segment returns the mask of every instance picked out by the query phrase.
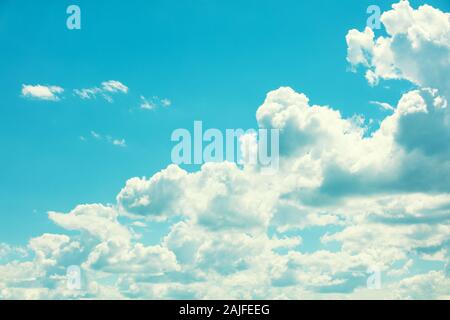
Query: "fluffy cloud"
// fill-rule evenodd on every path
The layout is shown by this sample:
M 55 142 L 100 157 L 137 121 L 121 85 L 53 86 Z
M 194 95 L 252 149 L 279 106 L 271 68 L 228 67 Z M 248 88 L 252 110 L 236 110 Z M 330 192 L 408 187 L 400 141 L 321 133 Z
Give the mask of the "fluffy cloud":
M 417 275 L 401 280 L 399 284 L 395 287 L 395 291 L 398 296 L 408 299 L 433 299 L 450 300 L 450 278 L 442 272 L 438 271 L 430 271 L 429 273 Z
M 59 95 L 63 93 L 64 89 L 58 86 L 31 85 L 25 85 L 25 83 L 22 87 L 22 96 L 24 97 L 42 100 L 55 101 L 61 100 L 60 99 Z
M 268 187 L 269 183 L 262 178 L 248 175 L 232 163 L 206 163 L 199 172 L 188 173 L 173 164 L 148 180 L 135 178 L 129 180 L 117 197 L 118 202 L 123 211 L 147 217 L 162 218 L 172 215 L 181 215 L 189 217 L 201 225 L 213 230 L 230 229 L 240 229 L 245 230 L 263 228 L 268 225 L 274 202 L 274 195 Z
M 429 87 L 437 89 L 448 98 L 450 93 L 450 14 L 443 12 L 428 5 L 421 6 L 417 9 L 412 8 L 407 0 L 392 5 L 392 10 L 382 13 L 381 20 L 386 30 L 387 36 L 375 38 L 375 33 L 368 27 L 362 32 L 352 29 L 347 35 L 348 52 L 347 59 L 353 66 L 362 65 L 367 68 L 366 77 L 370 84 L 375 84 L 381 79 L 405 79 L 423 87 Z
M 49 219 L 67 230 L 76 230 L 85 232 L 92 236 L 102 240 L 111 239 L 111 238 L 128 240 L 132 237 L 130 231 L 125 227 L 120 224 L 117 220 L 118 213 L 114 208 L 105 206 L 98 204 L 92 205 L 79 205 L 69 213 L 63 213 L 49 212 Z
M 412 9 L 407 1 L 401 1 L 381 17 L 389 37 L 376 38 L 372 30 L 359 31 L 351 30 L 347 36 L 349 62 L 354 66 L 362 65 L 368 69 L 367 77 L 373 83 L 385 79 L 405 79 L 415 83 L 417 88 L 402 95 L 395 106 L 383 106 L 390 111 L 375 130 L 368 131 L 364 118 L 357 116 L 346 118 L 330 107 L 312 104 L 306 95 L 286 86 L 270 92 L 255 114 L 259 127 L 280 129 L 280 170 L 269 176 L 261 174 L 259 166 L 245 164 L 241 166 L 229 162 L 204 164 L 199 170 L 189 172 L 173 164 L 149 177 L 130 178 L 119 193 L 114 204 L 79 205 L 67 213 L 50 212 L 48 218 L 64 230 L 59 234 L 47 234 L 31 239 L 28 245 L 29 257 L 0 264 L 0 298 L 78 298 L 233 298 L 241 299 L 264 298 L 374 298 L 417 299 L 426 298 L 449 299 L 450 231 L 450 118 L 447 86 L 449 62 L 442 57 L 449 44 L 448 14 L 428 6 Z M 69 265 L 80 265 L 83 275 L 83 289 L 79 291 L 67 290 L 65 271 Z M 157 228 L 167 228 L 165 235 L 150 242 L 133 229 L 137 226 L 151 233 Z M 368 276 L 375 271 L 380 272 L 382 289 L 374 291 L 367 287 Z

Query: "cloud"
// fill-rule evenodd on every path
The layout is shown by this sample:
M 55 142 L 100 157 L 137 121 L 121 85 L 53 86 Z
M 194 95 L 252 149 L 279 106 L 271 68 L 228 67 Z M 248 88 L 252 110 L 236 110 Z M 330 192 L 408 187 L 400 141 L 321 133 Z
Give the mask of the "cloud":
M 126 143 L 125 139 L 113 139 L 112 142 L 112 144 L 120 147 L 126 147 Z
M 134 178 L 128 181 L 117 197 L 118 203 L 123 211 L 135 215 L 158 219 L 164 219 L 172 215 L 183 215 L 192 218 L 199 224 L 212 230 L 233 229 L 249 230 L 263 228 L 268 224 L 274 201 L 274 196 L 267 188 L 267 183 L 260 177 L 248 176 L 238 168 L 234 163 L 209 163 L 204 165 L 201 171 L 194 173 L 189 173 L 172 164 L 166 169 L 155 175 L 150 180 Z
M 128 93 L 128 87 L 121 83 L 121 82 L 113 80 L 108 80 L 110 81 L 102 82 L 102 89 L 105 91 L 114 93 L 117 92 Z
M 109 135 L 103 135 L 92 130 L 90 133 L 90 136 L 94 139 L 100 141 L 106 141 L 106 142 L 115 146 L 121 147 L 123 148 L 127 147 L 126 140 L 122 138 L 123 139 L 117 139 L 113 138 Z M 84 136 L 80 136 L 80 140 L 83 141 L 87 141 L 87 138 Z
M 74 89 L 74 93 L 80 97 L 82 99 L 90 99 L 95 98 L 97 94 L 101 93 L 103 91 L 99 88 L 91 88 L 89 89 Z
M 450 279 L 443 272 L 435 271 L 431 271 L 425 274 L 416 275 L 402 280 L 399 284 L 396 289 L 397 294 L 401 297 L 409 299 L 435 299 L 448 300 L 450 297 Z
M 102 139 L 102 136 L 98 133 L 94 131 L 92 131 L 90 132 L 92 137 L 96 139 Z
M 125 227 L 120 224 L 117 220 L 118 213 L 114 208 L 108 207 L 98 204 L 92 205 L 80 205 L 78 206 L 68 214 L 53 212 L 49 212 L 49 219 L 57 224 L 67 230 L 76 230 L 86 232 L 91 236 L 102 240 L 111 239 L 118 239 L 129 240 L 132 236 L 131 232 Z
M 125 85 L 119 81 L 115 80 L 111 80 L 100 83 L 102 84 L 98 87 L 87 88 L 81 89 L 73 89 L 74 94 L 84 100 L 94 99 L 99 95 L 107 101 L 111 103 L 113 102 L 113 97 L 112 99 L 111 94 L 118 94 L 116 93 L 128 94 L 129 88 Z
M 163 98 L 162 100 L 161 98 L 161 103 L 164 107 L 168 107 L 172 104 L 171 100 L 167 99 L 168 98 Z
M 60 97 L 59 95 L 63 93 L 64 89 L 58 86 L 31 85 L 27 85 L 23 84 L 22 87 L 22 96 L 24 97 L 36 99 L 40 100 L 55 101 L 59 101 Z
M 140 103 L 140 108 L 146 110 L 152 110 L 160 106 L 163 107 L 168 107 L 172 104 L 170 100 L 166 98 L 162 98 L 162 99 L 154 95 L 151 99 L 147 99 L 145 96 L 141 95 L 140 98 L 141 102 Z
M 434 287 L 419 286 L 409 292 L 406 288 L 419 262 L 434 259 L 444 268 L 448 260 L 448 237 L 450 225 L 446 214 L 450 205 L 450 196 L 444 184 L 422 178 L 418 191 L 411 191 L 407 172 L 421 169 L 415 163 L 415 156 L 426 162 L 439 161 L 440 167 L 433 170 L 444 170 L 449 157 L 444 149 L 431 153 L 420 141 L 420 135 L 405 141 L 400 133 L 410 127 L 409 117 L 424 116 L 422 123 L 436 127 L 442 117 L 433 114 L 443 110 L 433 90 L 413 90 L 402 97 L 391 115 L 386 117 L 378 130 L 367 136 L 361 122 L 344 118 L 337 112 L 325 106 L 310 105 L 307 97 L 289 88 L 280 88 L 269 93 L 257 112 L 259 126 L 281 128 L 282 156 L 279 173 L 268 179 L 253 166 L 241 168 L 231 163 L 206 163 L 199 171 L 188 172 L 173 164 L 149 178 L 131 178 L 119 193 L 115 205 L 82 205 L 67 213 L 49 212 L 49 218 L 59 226 L 78 235 L 47 235 L 30 241 L 30 249 L 35 253 L 36 279 L 48 279 L 46 287 L 35 286 L 37 282 L 24 279 L 17 283 L 9 275 L 4 281 L 4 297 L 31 295 L 48 298 L 47 287 L 59 287 L 64 283 L 64 268 L 70 263 L 77 263 L 87 275 L 89 286 L 80 295 L 84 297 L 159 298 L 189 297 L 194 298 L 267 298 L 382 297 L 403 298 L 424 296 L 441 298 L 446 296 Z M 170 223 L 169 233 L 158 243 L 145 245 L 133 229 L 134 223 L 146 219 L 148 228 L 155 223 Z M 366 289 L 367 267 L 377 265 L 384 274 L 383 291 L 369 294 Z M 312 228 L 322 230 L 316 235 L 317 249 L 310 251 L 303 248 L 303 237 L 288 235 L 296 230 L 303 232 Z M 3 265 L 6 275 L 26 267 L 24 263 Z M 98 280 L 105 274 L 118 276 L 115 286 Z M 22 292 L 23 282 L 35 289 Z M 59 293 L 68 296 L 75 295 L 60 288 Z M 128 226 L 122 219 L 132 219 Z M 427 193 L 432 188 L 441 192 Z
M 385 102 L 371 101 L 369 102 L 372 104 L 378 106 L 384 110 L 390 111 L 394 111 L 395 109 L 394 107 L 389 104 Z
M 100 97 L 110 103 L 114 103 L 113 95 L 120 94 L 128 94 L 129 88 L 121 82 L 116 80 L 103 81 L 99 86 L 89 88 L 73 89 L 73 95 L 82 99 L 83 100 L 97 99 L 95 98 Z M 28 85 L 23 84 L 22 87 L 22 97 L 50 101 L 58 101 L 61 99 L 61 95 L 64 91 L 64 89 L 58 86 Z M 140 101 L 139 108 L 146 110 L 152 110 L 158 107 L 168 108 L 172 103 L 170 99 L 154 96 L 150 99 L 148 99 L 144 96 L 140 94 Z M 123 140 L 114 140 L 113 144 L 120 146 L 126 146 Z
M 141 95 L 140 97 L 141 101 L 140 108 L 143 109 L 147 110 L 151 110 L 155 108 L 155 105 L 153 103 L 148 101 L 145 97 Z
M 6 243 L 0 243 L 0 261 L 4 261 L 17 260 L 15 259 L 26 257 L 28 253 L 26 249 L 22 247 L 18 246 L 12 246 Z

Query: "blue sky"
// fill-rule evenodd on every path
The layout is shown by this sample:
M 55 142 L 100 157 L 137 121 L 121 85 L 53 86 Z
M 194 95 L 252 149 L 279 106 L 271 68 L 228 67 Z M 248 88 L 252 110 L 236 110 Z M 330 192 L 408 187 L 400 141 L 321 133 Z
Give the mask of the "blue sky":
M 366 9 L 373 1 L 151 1 L 142 0 L 124 1 L 113 0 L 79 1 L 21 1 L 5 0 L 0 2 L 0 84 L 1 92 L 0 143 L 2 147 L 0 197 L 0 242 L 25 248 L 31 239 L 46 233 L 63 233 L 61 225 L 48 218 L 48 211 L 68 213 L 79 204 L 115 204 L 118 193 L 132 177 L 151 177 L 171 164 L 170 154 L 173 144 L 169 138 L 175 128 L 192 128 L 194 120 L 202 120 L 205 127 L 222 129 L 231 128 L 257 128 L 256 109 L 265 103 L 267 93 L 283 86 L 308 96 L 311 105 L 327 106 L 340 112 L 344 120 L 356 114 L 372 121 L 366 134 L 370 135 L 390 113 L 374 105 L 371 101 L 382 101 L 395 107 L 404 93 L 429 86 L 421 77 L 378 75 L 382 81 L 376 86 L 370 86 L 364 76 L 367 66 L 349 61 L 346 36 L 351 29 L 364 30 L 367 18 Z M 319 236 L 345 230 L 344 225 L 322 226 L 286 232 L 283 236 L 302 235 L 304 252 L 312 252 L 325 247 L 336 253 L 344 244 L 321 246 Z M 92 99 L 82 99 L 72 90 L 98 87 L 108 80 L 117 80 L 128 87 L 127 93 L 111 93 L 111 103 L 99 95 Z M 65 89 L 58 102 L 26 97 L 21 92 L 23 85 L 59 86 Z M 146 222 L 154 229 L 141 231 L 145 239 L 158 242 L 180 218 L 172 217 L 165 223 Z M 67 30 L 65 9 L 72 3 L 81 7 L 82 30 Z M 445 0 L 426 0 L 427 4 L 444 12 L 450 12 L 450 3 Z M 153 110 L 141 109 L 141 95 L 158 102 Z M 393 1 L 376 1 L 383 11 L 390 10 Z M 404 194 L 404 190 L 386 188 L 382 193 Z M 425 1 L 409 1 L 411 7 L 417 9 Z M 113 145 L 112 141 L 126 140 L 126 146 Z M 429 270 L 421 267 L 429 262 L 418 262 L 418 271 Z M 388 34 L 384 29 L 376 32 L 376 37 Z M 162 99 L 170 99 L 170 106 L 162 106 Z M 182 167 L 190 172 L 196 172 L 198 167 Z M 77 228 L 67 228 L 70 235 Z M 351 72 L 353 63 L 358 72 Z M 290 190 L 290 196 L 300 191 Z

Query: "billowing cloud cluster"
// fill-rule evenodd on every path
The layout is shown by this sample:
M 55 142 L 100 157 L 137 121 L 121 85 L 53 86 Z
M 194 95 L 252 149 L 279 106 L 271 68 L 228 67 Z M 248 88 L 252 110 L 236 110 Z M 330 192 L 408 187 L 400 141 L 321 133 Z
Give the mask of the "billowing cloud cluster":
M 449 299 L 450 294 L 450 116 L 448 83 L 450 30 L 449 15 L 429 6 L 413 9 L 407 1 L 401 1 L 381 17 L 389 37 L 375 39 L 370 28 L 362 32 L 351 30 L 347 36 L 349 62 L 355 66 L 360 64 L 368 69 L 366 76 L 373 85 L 382 79 L 407 79 L 418 87 L 404 94 L 375 131 L 368 130 L 362 117 L 345 118 L 330 107 L 311 104 L 307 96 L 286 86 L 270 92 L 255 114 L 260 128 L 280 128 L 280 170 L 269 176 L 261 174 L 260 167 L 253 165 L 238 166 L 232 163 L 207 163 L 196 172 L 188 172 L 173 164 L 150 177 L 129 179 L 119 193 L 115 205 L 94 204 L 78 206 L 69 213 L 49 212 L 49 218 L 67 232 L 63 234 L 45 234 L 29 241 L 28 256 L 0 264 L 0 298 L 278 298 L 426 298 Z M 81 290 L 67 290 L 65 272 L 68 265 L 78 265 L 82 269 L 83 285 Z M 374 289 L 367 285 L 368 269 L 380 271 L 381 287 Z M 150 234 L 166 227 L 168 231 L 159 239 L 148 240 L 141 231 L 144 227 Z
M 348 55 L 347 59 L 353 66 L 362 65 L 367 67 L 366 77 L 370 84 L 375 84 L 381 79 L 405 79 L 423 87 L 430 87 L 439 89 L 442 94 L 450 95 L 450 14 L 443 12 L 428 5 L 423 5 L 416 10 L 411 7 L 408 1 L 402 1 L 393 5 L 393 9 L 382 14 L 381 19 L 388 36 L 375 38 L 374 32 L 370 28 L 366 28 L 363 32 L 356 30 L 351 30 L 346 37 L 348 46 Z

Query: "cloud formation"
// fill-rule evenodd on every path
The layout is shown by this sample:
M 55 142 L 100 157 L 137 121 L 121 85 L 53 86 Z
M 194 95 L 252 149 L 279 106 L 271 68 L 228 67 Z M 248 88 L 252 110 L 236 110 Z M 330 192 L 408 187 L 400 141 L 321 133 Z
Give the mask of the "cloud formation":
M 140 108 L 146 110 L 152 110 L 160 106 L 165 107 L 169 107 L 172 103 L 169 99 L 165 98 L 160 98 L 156 96 L 154 96 L 150 99 L 146 98 L 145 96 L 141 95 L 140 98 L 141 102 L 140 103 Z
M 95 140 L 102 141 L 106 142 L 115 146 L 121 147 L 123 148 L 127 147 L 127 144 L 125 139 L 123 138 L 119 138 L 119 139 L 111 137 L 110 135 L 103 135 L 92 130 L 90 133 L 90 137 Z M 89 137 L 84 136 L 80 136 L 80 140 L 83 141 L 87 141 Z
M 97 95 L 101 95 L 103 98 L 109 102 L 113 102 L 111 95 L 112 94 L 120 93 L 124 94 L 128 94 L 128 87 L 119 81 L 113 80 L 102 82 L 100 87 L 87 88 L 83 89 L 73 89 L 74 94 L 82 99 L 92 99 L 97 97 Z M 59 101 L 64 91 L 63 87 L 58 86 L 34 85 L 29 85 L 23 84 L 21 92 L 22 97 L 36 99 L 40 100 L 55 101 Z
M 99 87 L 86 88 L 82 89 L 73 89 L 74 94 L 84 100 L 88 99 L 87 100 L 95 98 L 99 95 L 112 104 L 113 100 L 111 94 L 121 93 L 126 95 L 130 89 L 125 85 L 119 81 L 115 80 L 110 80 L 108 81 L 103 81 Z
M 27 85 L 23 84 L 21 93 L 23 97 L 41 100 L 56 101 L 60 100 L 60 96 L 64 91 L 64 89 L 58 86 L 33 85 Z
M 386 37 L 381 36 L 376 38 L 374 33 L 368 26 L 363 32 L 353 29 L 347 35 L 348 54 L 347 59 L 354 67 L 361 65 L 367 68 L 366 78 L 371 85 L 377 84 L 380 79 L 404 79 L 412 82 L 422 87 L 429 87 L 437 89 L 449 98 L 450 92 L 450 14 L 443 12 L 428 5 L 421 6 L 417 9 L 412 8 L 408 1 L 402 1 L 392 5 L 393 9 L 383 13 L 381 19 L 387 33 Z

